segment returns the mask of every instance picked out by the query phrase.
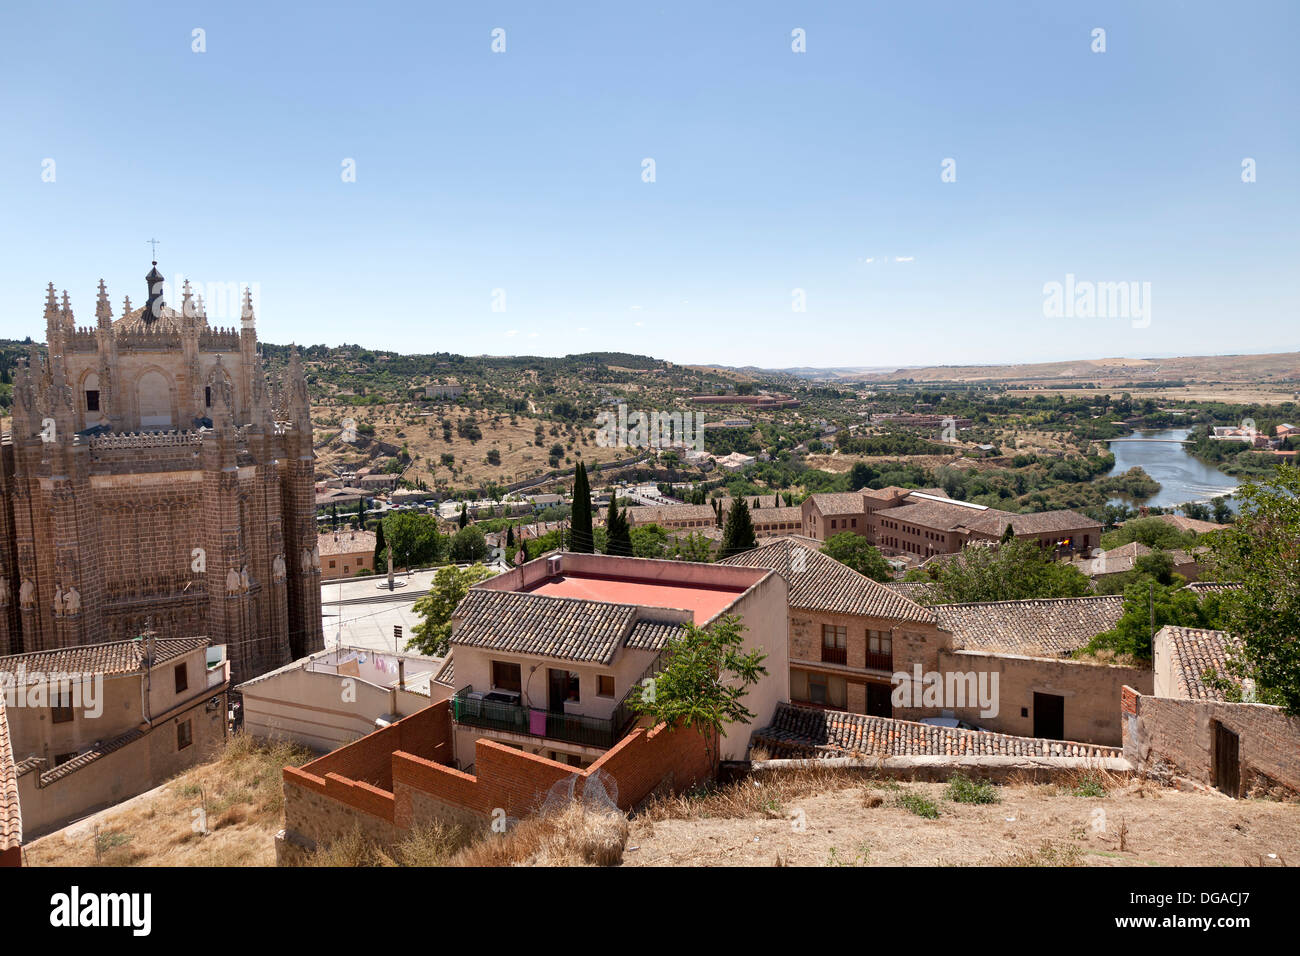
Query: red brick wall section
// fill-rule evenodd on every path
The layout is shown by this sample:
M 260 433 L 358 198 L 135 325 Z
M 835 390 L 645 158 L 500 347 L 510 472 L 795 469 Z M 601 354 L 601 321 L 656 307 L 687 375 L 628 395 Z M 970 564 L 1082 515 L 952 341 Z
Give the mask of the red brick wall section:
M 680 791 L 710 776 L 709 752 L 703 736 L 691 730 L 636 729 L 584 771 L 484 739 L 476 741 L 475 775 L 466 774 L 440 762 L 450 759 L 451 725 L 448 702 L 442 701 L 300 768 L 284 768 L 283 779 L 406 829 L 421 821 L 414 819 L 412 794 L 418 793 L 438 803 L 488 818 L 497 808 L 516 818 L 537 811 L 553 785 L 576 775 L 578 795 L 594 773 L 603 772 L 612 776 L 621 809 L 630 810 L 663 784 Z
M 436 758 L 449 756 L 451 726 L 448 702 L 442 701 L 298 768 L 287 767 L 282 770 L 284 780 L 389 820 L 393 820 L 393 754 L 405 748 Z
M 1123 714 L 1130 715 L 1137 715 L 1138 692 L 1131 687 L 1126 685 L 1122 687 L 1121 698 L 1121 709 Z

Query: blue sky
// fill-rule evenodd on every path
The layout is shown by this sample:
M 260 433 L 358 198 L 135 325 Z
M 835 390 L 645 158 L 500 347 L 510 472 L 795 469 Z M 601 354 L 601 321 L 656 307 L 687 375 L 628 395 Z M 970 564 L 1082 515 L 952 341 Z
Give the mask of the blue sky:
M 8 6 L 0 16 L 0 236 L 0 335 L 43 337 L 44 283 L 69 290 L 79 322 L 92 322 L 96 281 L 140 304 L 154 235 L 162 272 L 202 283 L 257 283 L 262 339 L 490 354 L 630 350 L 682 362 L 768 365 L 875 366 L 1300 350 L 1300 57 L 1300 5 L 1292 3 L 1024 3 L 465 3 L 361 5 L 52 3 Z M 1044 316 L 1044 285 L 1070 275 L 1092 282 L 1150 282 L 1150 320 Z M 1244 157 L 1256 160 L 1257 182 L 1240 181 Z M 805 30 L 807 53 L 791 52 L 793 29 Z M 940 182 L 944 159 L 956 160 L 956 182 Z M 1091 51 L 1095 27 L 1106 29 L 1106 52 Z M 492 32 L 505 29 L 506 52 L 492 53 Z M 342 182 L 343 160 L 356 160 L 356 182 Z M 192 52 L 194 28 L 205 30 L 206 53 Z M 655 160 L 655 182 L 642 181 L 642 159 Z M 793 311 L 793 289 L 804 289 L 806 312 Z M 505 312 L 493 311 L 493 290 L 504 290 Z

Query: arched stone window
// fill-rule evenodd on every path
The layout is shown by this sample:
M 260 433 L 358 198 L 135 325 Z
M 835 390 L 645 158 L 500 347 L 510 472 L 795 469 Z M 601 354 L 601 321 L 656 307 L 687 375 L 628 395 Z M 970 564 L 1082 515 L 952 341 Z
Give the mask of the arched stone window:
M 171 427 L 173 423 L 172 408 L 172 382 L 162 371 L 155 369 L 148 369 L 137 379 L 136 392 L 140 424 L 141 428 Z

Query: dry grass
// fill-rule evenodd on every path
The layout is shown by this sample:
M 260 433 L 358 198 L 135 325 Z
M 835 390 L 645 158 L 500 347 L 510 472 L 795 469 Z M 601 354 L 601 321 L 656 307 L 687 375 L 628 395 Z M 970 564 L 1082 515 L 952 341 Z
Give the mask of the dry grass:
M 755 785 L 752 779 L 690 797 L 658 801 L 634 817 L 623 865 L 714 866 L 932 865 L 1097 866 L 1282 865 L 1300 855 L 1300 805 L 1266 800 L 1232 800 L 1214 793 L 1188 792 L 1102 772 L 1083 772 L 1048 784 L 1014 780 L 997 787 L 997 803 L 968 803 L 951 800 L 945 783 L 900 782 L 831 770 L 821 772 L 839 777 L 817 786 L 818 772 L 799 770 L 787 781 L 784 772 L 766 772 Z M 907 809 L 924 801 L 937 805 L 940 816 L 927 819 Z
M 594 809 L 576 801 L 561 808 L 517 822 L 501 833 L 489 828 L 474 829 L 438 823 L 424 827 L 396 846 L 384 848 L 366 840 L 355 830 L 309 857 L 305 865 L 331 867 L 402 866 L 500 867 L 509 866 L 612 866 L 621 862 L 629 831 L 628 820 L 618 811 Z
M 24 866 L 243 866 L 274 865 L 274 834 L 280 828 L 283 804 L 282 767 L 303 764 L 313 756 L 308 751 L 287 744 L 261 745 L 242 733 L 231 738 L 215 759 L 186 771 L 159 788 L 41 838 L 24 847 Z
M 499 834 L 490 832 L 449 861 L 454 866 L 492 867 L 501 866 L 612 866 L 621 862 L 630 830 L 627 818 L 622 813 L 589 808 L 578 801 L 545 815 L 527 818 Z

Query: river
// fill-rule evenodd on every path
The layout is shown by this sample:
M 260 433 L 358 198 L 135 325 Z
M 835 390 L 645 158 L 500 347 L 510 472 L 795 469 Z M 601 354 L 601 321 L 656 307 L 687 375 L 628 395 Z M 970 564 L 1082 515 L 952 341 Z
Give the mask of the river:
M 1132 442 L 1118 441 L 1108 445 L 1117 460 L 1114 469 L 1107 475 L 1118 475 L 1137 465 L 1162 486 L 1154 497 L 1141 502 L 1124 502 L 1130 504 L 1145 504 L 1151 506 L 1170 507 L 1193 501 L 1207 501 L 1214 497 L 1231 493 L 1238 485 L 1237 480 L 1192 457 L 1184 446 L 1171 441 L 1153 442 Z M 1184 440 L 1190 433 L 1189 429 L 1134 431 L 1131 437 Z

